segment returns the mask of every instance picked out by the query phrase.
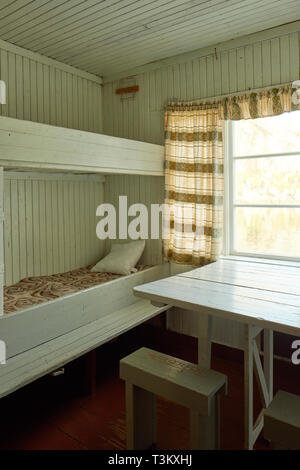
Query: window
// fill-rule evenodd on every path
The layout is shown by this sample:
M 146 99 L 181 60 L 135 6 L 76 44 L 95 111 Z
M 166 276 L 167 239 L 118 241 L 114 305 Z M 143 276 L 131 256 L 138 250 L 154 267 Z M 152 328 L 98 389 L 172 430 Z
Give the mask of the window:
M 226 216 L 227 222 L 226 250 L 227 254 L 245 256 L 260 256 L 268 258 L 300 259 L 300 110 L 274 117 L 250 120 L 230 121 L 226 122 L 227 162 L 226 194 L 227 198 Z

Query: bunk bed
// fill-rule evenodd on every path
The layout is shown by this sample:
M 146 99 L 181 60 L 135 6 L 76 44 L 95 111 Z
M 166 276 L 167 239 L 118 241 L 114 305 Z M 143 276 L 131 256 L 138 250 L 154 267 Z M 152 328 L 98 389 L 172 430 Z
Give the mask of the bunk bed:
M 0 163 L 3 168 L 10 168 L 51 171 L 64 171 L 80 173 L 123 174 L 131 174 L 163 176 L 163 146 L 100 134 L 58 127 L 10 118 L 0 116 Z
M 155 307 L 149 301 L 137 299 L 132 292 L 134 287 L 169 275 L 169 264 L 163 264 L 142 269 L 135 273 L 127 276 L 108 277 L 105 282 L 93 282 L 73 291 L 66 292 L 54 299 L 27 305 L 21 301 L 18 307 L 14 309 L 13 288 L 5 292 L 10 302 L 3 315 L 3 297 L 1 301 L 0 330 L 0 339 L 6 343 L 6 365 L 0 367 L 0 398 L 75 359 L 134 327 L 165 311 L 168 307 Z M 24 171 L 37 171 L 109 174 L 120 173 L 124 174 L 161 176 L 163 172 L 163 150 L 161 146 L 82 131 L 62 128 L 4 117 L 0 117 L 0 233 L 0 283 L 0 291 L 3 296 L 3 231 L 3 171 L 13 169 Z

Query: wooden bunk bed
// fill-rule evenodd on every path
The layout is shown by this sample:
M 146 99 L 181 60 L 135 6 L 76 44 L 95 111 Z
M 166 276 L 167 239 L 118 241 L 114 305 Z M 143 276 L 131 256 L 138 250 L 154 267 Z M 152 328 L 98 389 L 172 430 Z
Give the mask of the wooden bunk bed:
M 9 168 L 52 171 L 64 171 L 80 173 L 123 174 L 131 174 L 163 176 L 163 146 L 88 132 L 58 127 L 10 118 L 0 116 L 0 163 L 2 167 Z
M 169 264 L 163 264 L 138 271 L 137 273 L 107 282 L 5 315 L 0 315 L 0 339 L 6 343 L 6 364 L 0 367 L 0 398 L 73 360 L 160 313 L 168 307 L 155 307 L 146 300 L 138 300 L 133 293 L 134 287 L 169 275 Z M 163 172 L 163 150 L 161 146 L 81 131 L 61 128 L 3 117 L 0 117 L 0 165 L 1 169 L 0 188 L 0 255 L 1 279 L 0 292 L 3 297 L 3 242 L 3 170 L 9 169 L 69 172 L 80 173 L 118 173 L 162 176 Z M 3 313 L 3 299 L 0 311 Z

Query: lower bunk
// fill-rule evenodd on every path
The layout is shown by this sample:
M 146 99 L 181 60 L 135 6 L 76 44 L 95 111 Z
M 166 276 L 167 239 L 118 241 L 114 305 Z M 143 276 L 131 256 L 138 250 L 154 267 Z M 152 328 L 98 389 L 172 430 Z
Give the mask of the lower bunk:
M 133 295 L 132 287 L 161 278 L 169 276 L 169 264 L 164 264 L 141 270 L 136 273 L 126 276 L 43 303 L 12 313 L 0 317 L 0 325 L 1 339 L 6 343 L 6 364 L 0 367 L 0 398 L 51 372 L 146 321 L 167 310 L 167 306 L 155 307 L 146 300 L 139 300 Z

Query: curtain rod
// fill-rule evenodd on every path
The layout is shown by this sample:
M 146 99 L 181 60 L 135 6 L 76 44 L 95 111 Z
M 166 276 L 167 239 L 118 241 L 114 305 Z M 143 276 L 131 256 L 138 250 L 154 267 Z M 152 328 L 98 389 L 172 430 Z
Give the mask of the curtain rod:
M 212 97 L 201 98 L 194 100 L 178 100 L 180 99 L 169 101 L 168 104 L 184 102 L 187 103 L 194 103 L 211 102 L 221 100 L 221 99 L 233 96 L 239 96 L 252 93 L 263 91 L 271 90 L 275 88 L 280 88 L 286 86 L 293 85 L 291 84 L 295 81 L 291 81 L 289 82 L 283 83 L 261 88 L 250 88 L 247 90 L 239 92 L 223 94 L 224 95 L 219 95 Z

